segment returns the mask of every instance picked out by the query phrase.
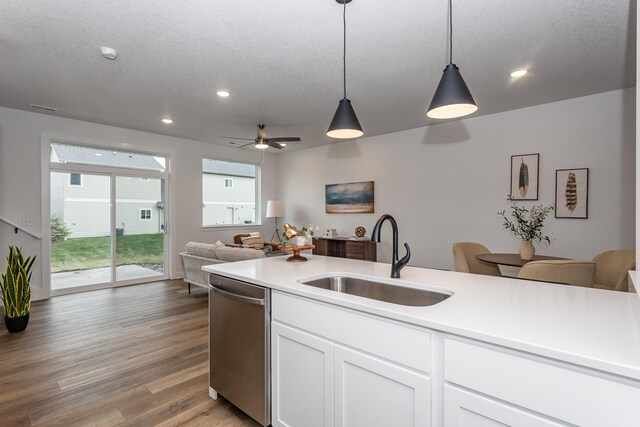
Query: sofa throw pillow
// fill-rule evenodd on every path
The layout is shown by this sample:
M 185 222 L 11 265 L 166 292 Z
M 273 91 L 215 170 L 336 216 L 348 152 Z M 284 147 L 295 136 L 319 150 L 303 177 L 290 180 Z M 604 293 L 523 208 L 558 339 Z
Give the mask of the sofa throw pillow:
M 263 249 L 264 247 L 264 243 L 260 235 L 256 236 L 253 236 L 241 237 L 242 246 L 257 249 Z
M 222 261 L 232 262 L 253 259 L 265 258 L 264 252 L 257 250 L 249 248 L 240 248 L 228 247 L 224 246 L 217 249 L 216 254 L 217 258 Z

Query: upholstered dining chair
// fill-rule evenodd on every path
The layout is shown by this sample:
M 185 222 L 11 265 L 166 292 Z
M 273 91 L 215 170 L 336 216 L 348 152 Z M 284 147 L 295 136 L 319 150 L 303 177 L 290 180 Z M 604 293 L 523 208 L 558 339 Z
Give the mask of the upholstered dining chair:
M 456 271 L 461 272 L 494 276 L 501 276 L 499 268 L 497 265 L 481 261 L 476 258 L 477 255 L 491 253 L 486 247 L 478 243 L 468 242 L 458 242 L 453 244 L 453 254 L 455 267 Z
M 628 271 L 635 268 L 635 259 L 636 255 L 634 250 L 610 250 L 599 254 L 592 259 L 595 264 L 594 288 L 628 292 Z
M 518 278 L 530 280 L 559 283 L 576 286 L 589 287 L 593 287 L 595 273 L 596 267 L 596 263 L 590 261 L 568 260 L 544 260 L 529 262 L 522 267 L 518 273 Z

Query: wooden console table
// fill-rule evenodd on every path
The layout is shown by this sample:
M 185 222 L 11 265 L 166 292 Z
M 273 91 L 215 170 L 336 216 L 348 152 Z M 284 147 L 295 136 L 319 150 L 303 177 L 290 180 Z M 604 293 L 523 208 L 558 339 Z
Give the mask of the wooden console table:
M 377 254 L 376 243 L 369 240 L 351 240 L 347 237 L 325 238 L 320 238 L 314 237 L 313 242 L 315 248 L 312 254 L 320 255 L 370 261 L 377 261 Z

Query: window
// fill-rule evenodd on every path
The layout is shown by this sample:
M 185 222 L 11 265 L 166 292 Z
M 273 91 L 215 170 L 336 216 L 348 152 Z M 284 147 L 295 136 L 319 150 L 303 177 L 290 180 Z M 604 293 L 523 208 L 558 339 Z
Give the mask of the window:
M 257 165 L 242 163 L 229 162 L 211 159 L 203 159 L 202 166 L 202 198 L 203 226 L 218 226 L 233 225 L 238 226 L 256 224 L 257 189 L 260 169 Z
M 69 176 L 69 185 L 72 186 L 82 186 L 82 175 L 79 173 L 70 173 Z
M 140 220 L 146 221 L 152 219 L 151 209 L 143 208 L 141 209 L 140 210 Z

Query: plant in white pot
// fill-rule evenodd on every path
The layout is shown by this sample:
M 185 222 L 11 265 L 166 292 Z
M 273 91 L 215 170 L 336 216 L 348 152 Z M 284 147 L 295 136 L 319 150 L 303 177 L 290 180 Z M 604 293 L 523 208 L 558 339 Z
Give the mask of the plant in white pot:
M 7 257 L 7 265 L 6 272 L 2 274 L 2 280 L 0 280 L 0 297 L 2 300 L 4 311 L 4 322 L 9 332 L 20 332 L 26 328 L 29 320 L 29 315 L 31 303 L 31 296 L 30 283 L 32 271 L 31 271 L 36 258 L 35 256 L 24 258 L 19 247 L 9 246 L 9 254 Z
M 546 218 L 549 213 L 555 209 L 552 205 L 535 205 L 528 209 L 519 205 L 510 198 L 507 199 L 512 202 L 510 215 L 513 219 L 512 221 L 504 210 L 497 213 L 503 217 L 503 227 L 511 232 L 522 240 L 520 248 L 520 255 L 523 260 L 532 260 L 535 253 L 535 248 L 532 241 L 545 242 L 550 245 L 551 239 L 547 236 L 542 234 L 542 229 Z

